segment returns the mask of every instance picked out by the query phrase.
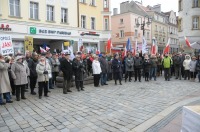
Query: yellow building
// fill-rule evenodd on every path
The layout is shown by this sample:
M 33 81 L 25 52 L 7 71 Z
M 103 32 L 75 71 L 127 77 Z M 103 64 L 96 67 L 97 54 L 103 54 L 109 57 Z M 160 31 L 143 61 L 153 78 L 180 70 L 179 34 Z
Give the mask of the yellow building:
M 110 5 L 111 0 L 79 0 L 79 9 L 78 7 L 79 16 L 78 20 L 79 26 L 80 28 L 85 29 L 88 31 L 83 33 L 82 32 L 82 37 L 83 45 L 86 50 L 86 52 L 91 51 L 93 52 L 97 50 L 104 51 L 105 41 L 106 43 L 109 36 L 111 27 L 110 22 L 111 18 Z M 92 40 L 88 40 L 88 38 L 93 38 Z M 99 35 L 100 41 L 98 38 Z
M 94 6 L 89 3 L 80 5 L 80 0 L 0 0 L 0 35 L 11 35 L 15 53 L 18 51 L 24 52 L 24 42 L 25 36 L 29 36 L 33 37 L 33 43 L 35 51 L 39 51 L 39 47 L 47 46 L 51 48 L 51 51 L 57 49 L 61 50 L 62 44 L 67 41 L 72 43 L 74 50 L 78 50 L 78 44 L 81 44 L 83 42 L 95 42 L 99 47 L 100 43 L 106 41 L 108 37 L 109 32 L 104 32 L 102 24 L 98 22 L 103 20 L 103 2 L 100 0 L 92 1 L 96 2 Z M 78 14 L 83 14 L 89 19 L 95 18 L 95 24 L 93 25 L 94 29 L 92 31 L 89 20 L 84 21 L 87 23 L 86 29 L 79 26 L 81 18 Z M 89 7 L 94 9 L 89 11 L 89 10 L 88 6 Z M 83 7 L 87 5 L 87 8 Z M 92 15 L 91 11 L 94 13 Z M 110 3 L 107 4 L 110 5 Z

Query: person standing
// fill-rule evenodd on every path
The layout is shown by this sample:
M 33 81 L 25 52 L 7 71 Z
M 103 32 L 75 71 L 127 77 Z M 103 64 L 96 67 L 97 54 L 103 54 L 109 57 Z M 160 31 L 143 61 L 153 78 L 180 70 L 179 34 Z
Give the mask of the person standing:
M 21 99 L 26 99 L 25 94 L 25 89 L 28 82 L 27 77 L 29 73 L 29 69 L 28 66 L 23 63 L 23 58 L 25 57 L 21 56 L 18 56 L 15 58 L 15 62 L 16 63 L 12 64 L 11 68 L 12 72 L 12 77 L 13 77 L 16 90 L 16 100 L 19 101 L 20 101 L 20 93 L 21 95 Z
M 129 78 L 129 82 L 131 82 L 132 73 L 134 69 L 134 60 L 131 55 L 132 54 L 128 54 L 128 58 L 127 56 L 125 62 L 125 68 L 126 66 L 125 71 L 126 69 L 125 76 L 125 83 L 127 80 L 127 78 Z
M 73 63 L 73 69 L 75 77 L 75 82 L 77 90 L 80 91 L 80 88 L 83 92 L 84 91 L 83 87 L 84 73 L 84 68 L 85 68 L 83 63 L 81 61 L 81 56 L 80 55 L 76 55 L 76 58 Z
M 37 80 L 37 76 L 36 67 L 38 63 L 38 54 L 35 52 L 32 53 L 32 58 L 30 58 L 28 62 L 28 66 L 30 70 L 30 78 L 29 76 L 30 80 L 30 85 L 31 93 L 32 95 L 36 95 L 36 92 L 34 90 L 36 86 Z
M 70 53 L 68 52 L 64 53 L 63 55 L 66 57 L 62 59 L 61 63 L 60 68 L 63 73 L 64 80 L 63 85 L 63 94 L 67 94 L 67 92 L 73 92 L 70 90 L 71 84 L 73 73 L 73 63 L 70 59 Z
M 162 61 L 162 64 L 164 68 L 164 73 L 165 81 L 170 81 L 170 70 L 172 63 L 171 57 L 170 59 L 168 52 L 167 54 L 166 52 L 165 56 Z
M 112 80 L 113 76 L 112 69 L 112 57 L 109 53 L 107 57 L 108 64 L 108 68 L 107 79 L 108 81 Z
M 181 73 L 182 61 L 182 57 L 181 53 L 176 54 L 173 58 L 173 62 L 175 71 L 176 80 L 177 79 L 179 78 L 180 81 L 181 79 Z
M 196 76 L 196 65 L 197 61 L 195 56 L 193 56 L 191 61 L 190 62 L 190 71 L 191 81 L 194 82 L 195 82 Z
M 121 86 L 122 84 L 121 82 L 122 78 L 122 74 L 123 70 L 122 67 L 122 63 L 119 58 L 119 55 L 117 54 L 114 55 L 114 60 L 112 62 L 113 72 L 113 76 L 115 81 L 115 85 L 117 85 L 117 81 L 118 79 Z
M 92 63 L 93 74 L 94 78 L 94 87 L 99 87 L 99 83 L 101 75 L 101 71 L 102 72 L 99 60 L 98 61 L 99 57 L 96 55 L 93 56 L 94 59 Z
M 155 55 L 151 55 L 150 62 L 151 66 L 150 71 L 150 79 L 151 81 L 152 77 L 154 77 L 154 81 L 156 81 L 157 69 L 157 65 L 158 61 L 156 56 Z
M 105 52 L 100 53 L 102 54 L 102 57 L 99 58 L 99 60 L 102 72 L 101 73 L 101 84 L 102 86 L 105 85 L 109 85 L 105 82 L 107 82 L 107 78 L 108 68 L 108 61 L 106 60 L 106 56 Z
M 58 59 L 58 55 L 55 53 L 53 53 L 52 62 L 52 82 L 54 86 L 56 83 L 56 77 L 57 77 L 59 73 L 60 61 Z
M 140 55 L 137 53 L 134 59 L 134 64 L 135 78 L 135 82 L 136 82 L 138 77 L 139 81 L 140 83 L 141 81 L 141 74 L 142 64 L 143 66 L 142 58 L 138 56 Z
M 157 74 L 158 76 L 162 76 L 162 58 L 160 54 L 158 54 L 157 57 L 158 62 L 157 65 Z
M 49 78 L 48 73 L 51 72 L 51 69 L 48 63 L 46 63 L 46 58 L 42 56 L 39 60 L 39 62 L 36 67 L 36 71 L 38 75 L 38 79 L 39 91 L 39 99 L 43 98 L 42 97 L 43 92 L 44 90 L 44 95 L 45 97 L 49 97 L 48 94 L 48 84 Z
M 4 57 L 1 53 L 0 55 L 0 105 L 4 105 L 7 103 L 12 103 L 13 101 L 12 102 L 10 94 L 11 92 L 11 88 L 9 78 L 8 71 L 9 65 L 5 63 Z M 3 101 L 3 99 L 2 95 L 4 95 L 6 98 L 6 103 Z
M 143 68 L 145 79 L 145 81 L 149 81 L 149 76 L 151 75 L 149 75 L 151 64 L 148 56 L 147 54 L 144 58 Z
M 198 74 L 198 78 L 200 83 L 200 55 L 199 53 L 197 60 L 196 66 L 196 70 Z
M 184 79 L 185 81 L 188 77 L 188 80 L 190 80 L 190 62 L 191 60 L 189 55 L 187 55 L 186 54 L 185 59 L 183 63 L 184 71 Z
M 54 89 L 52 81 L 53 80 L 52 76 L 52 70 L 53 66 L 52 59 L 52 54 L 49 52 L 47 52 L 46 55 L 46 59 L 50 66 L 51 70 L 51 72 L 48 73 L 49 77 L 49 79 L 48 84 L 49 82 L 48 87 L 50 89 Z

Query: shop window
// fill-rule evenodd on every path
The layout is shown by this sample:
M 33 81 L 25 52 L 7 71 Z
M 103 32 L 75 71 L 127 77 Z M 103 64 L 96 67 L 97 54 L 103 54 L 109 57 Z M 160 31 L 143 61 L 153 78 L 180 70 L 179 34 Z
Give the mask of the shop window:
M 30 18 L 33 19 L 37 19 L 38 20 L 39 19 L 38 14 L 38 3 L 32 2 L 30 2 Z
M 68 9 L 62 8 L 61 9 L 61 22 L 64 23 L 68 23 Z
M 54 21 L 54 6 L 47 5 L 47 20 L 50 21 Z
M 91 29 L 93 29 L 94 31 L 95 27 L 95 18 L 93 17 L 91 17 Z
M 20 0 L 9 0 L 10 12 L 10 16 L 13 16 L 20 17 Z
M 86 28 L 86 16 L 82 15 L 81 16 L 81 28 Z

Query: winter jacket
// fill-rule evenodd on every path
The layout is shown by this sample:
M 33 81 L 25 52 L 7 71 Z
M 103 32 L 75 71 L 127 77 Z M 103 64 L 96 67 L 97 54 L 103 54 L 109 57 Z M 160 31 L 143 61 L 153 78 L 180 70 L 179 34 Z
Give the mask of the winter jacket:
M 60 66 L 61 70 L 63 73 L 64 79 L 67 80 L 71 80 L 73 75 L 73 62 L 69 60 L 69 62 L 67 59 L 63 58 L 62 62 L 61 60 L 61 65 Z
M 102 73 L 107 73 L 108 71 L 108 62 L 105 57 L 101 56 L 103 57 L 99 58 L 100 65 L 101 67 Z
M 146 61 L 148 60 L 144 61 L 143 66 L 144 71 L 145 73 L 150 71 L 151 65 L 150 61 Z
M 133 58 L 129 58 L 127 57 L 125 61 L 126 71 L 133 71 L 134 69 L 134 59 Z
M 199 72 L 200 72 L 200 60 L 197 60 L 196 67 L 196 71 Z
M 157 62 L 158 62 L 157 58 L 150 58 L 151 68 L 157 68 Z
M 195 60 L 191 60 L 190 63 L 190 72 L 195 72 L 196 70 L 196 65 L 197 61 Z
M 8 68 L 9 66 L 10 65 L 6 64 L 4 60 L 0 60 L 0 94 L 3 93 L 11 92 L 11 88 L 8 74 Z
M 182 65 L 182 57 L 181 57 L 177 55 L 173 57 L 173 63 L 175 67 L 181 67 Z
M 29 69 L 28 66 L 20 62 L 16 62 L 12 64 L 11 69 L 12 73 L 12 77 L 14 80 L 14 84 L 17 85 L 23 85 L 28 83 L 27 77 L 29 73 Z
M 95 59 L 92 63 L 93 74 L 100 74 L 102 72 L 100 64 L 100 62 L 96 60 Z
M 52 72 L 59 72 L 60 61 L 58 59 L 52 58 Z
M 120 60 L 116 59 L 115 58 L 112 62 L 113 73 L 117 73 L 121 72 L 122 74 L 122 64 Z
M 170 57 L 164 57 L 162 61 L 162 64 L 164 68 L 170 68 L 172 64 L 172 61 Z
M 83 62 L 81 61 L 79 61 L 75 59 L 73 63 L 73 69 L 75 77 L 75 81 L 83 81 L 84 79 L 85 66 Z
M 183 62 L 184 71 L 185 70 L 190 70 L 190 63 L 191 59 L 189 58 L 190 59 L 185 59 Z M 191 57 L 188 55 L 184 56 L 187 57 Z
M 30 70 L 30 77 L 37 77 L 36 67 L 38 63 L 38 60 L 35 60 L 31 58 L 30 60 L 29 58 L 28 65 L 28 66 Z
M 49 74 L 51 71 L 51 69 L 48 63 L 44 64 L 40 62 L 41 63 L 38 63 L 36 67 L 36 71 L 38 76 L 37 80 L 39 81 L 37 82 L 43 82 L 47 81 L 48 83 L 49 79 Z M 44 71 L 48 71 L 48 74 L 44 74 Z
M 139 69 L 137 68 L 141 69 L 143 64 L 142 60 L 143 59 L 139 57 L 135 57 L 134 60 L 134 68 Z

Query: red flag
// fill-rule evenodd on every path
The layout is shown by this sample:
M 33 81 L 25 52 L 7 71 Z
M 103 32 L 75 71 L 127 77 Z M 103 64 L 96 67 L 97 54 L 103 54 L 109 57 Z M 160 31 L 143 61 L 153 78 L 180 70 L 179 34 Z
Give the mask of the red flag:
M 187 45 L 189 47 L 191 47 L 191 45 L 189 41 L 186 37 L 184 37 Z
M 135 56 L 137 52 L 138 47 L 137 42 L 137 41 L 136 39 L 135 45 L 133 49 L 133 56 Z
M 50 49 L 47 45 L 46 47 L 46 51 L 49 51 Z
M 152 45 L 151 50 L 151 54 L 156 54 L 156 47 L 154 39 Z
M 46 50 L 41 47 L 40 48 L 40 52 L 42 52 L 40 53 L 47 52 Z
M 96 48 L 96 54 L 99 55 L 100 53 Z
M 170 52 L 170 39 L 169 37 L 168 42 L 163 52 L 165 54 Z

